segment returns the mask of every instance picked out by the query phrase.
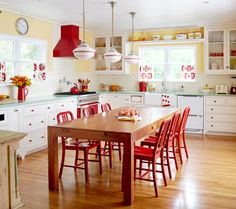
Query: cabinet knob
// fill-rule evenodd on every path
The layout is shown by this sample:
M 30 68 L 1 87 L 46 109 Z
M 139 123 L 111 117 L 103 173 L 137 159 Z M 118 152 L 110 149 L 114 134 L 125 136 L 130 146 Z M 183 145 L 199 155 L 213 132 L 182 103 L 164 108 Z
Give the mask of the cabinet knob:
M 154 125 L 150 128 L 155 129 L 157 127 Z
M 16 110 L 15 108 L 14 112 L 18 112 L 17 108 Z
M 229 66 L 226 66 L 227 69 L 229 69 Z
M 213 125 L 210 126 L 213 127 Z
M 214 100 L 214 103 L 216 103 L 216 100 Z
M 44 123 L 43 119 L 41 122 L 42 123 Z
M 53 118 L 54 121 L 57 119 Z
M 31 122 L 29 125 L 30 126 L 32 126 Z
M 62 104 L 61 107 L 64 107 L 64 104 Z
M 29 142 L 32 142 L 32 140 L 29 140 Z
M 47 107 L 47 109 L 50 109 L 50 107 Z
M 40 137 L 43 139 L 44 139 L 44 136 Z
M 213 119 L 213 117 L 210 118 Z
M 210 109 L 213 111 L 213 108 Z

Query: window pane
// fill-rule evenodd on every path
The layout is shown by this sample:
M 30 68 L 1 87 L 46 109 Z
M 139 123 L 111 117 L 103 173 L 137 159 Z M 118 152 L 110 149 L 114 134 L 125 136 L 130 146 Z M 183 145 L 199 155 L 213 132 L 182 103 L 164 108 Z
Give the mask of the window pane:
M 40 57 L 41 53 L 41 49 L 39 44 L 31 43 L 21 43 L 20 46 L 20 60 L 23 61 L 40 61 L 41 55 Z
M 188 81 L 192 82 L 196 80 L 196 71 L 195 66 L 189 65 L 170 65 L 170 72 L 171 70 L 170 79 L 172 81 Z
M 141 49 L 141 58 L 144 63 L 149 64 L 153 63 L 158 64 L 164 64 L 165 62 L 165 55 L 164 50 L 162 50 L 154 48 L 143 48 L 145 49 Z
M 20 69 L 21 75 L 23 75 L 27 76 L 32 79 L 33 77 L 34 71 L 34 67 L 33 63 L 21 63 L 20 65 Z
M 0 40 L 0 60 L 12 60 L 13 58 L 13 41 L 4 40 Z
M 195 64 L 195 52 L 194 48 L 178 48 L 174 49 L 169 49 L 169 64 Z

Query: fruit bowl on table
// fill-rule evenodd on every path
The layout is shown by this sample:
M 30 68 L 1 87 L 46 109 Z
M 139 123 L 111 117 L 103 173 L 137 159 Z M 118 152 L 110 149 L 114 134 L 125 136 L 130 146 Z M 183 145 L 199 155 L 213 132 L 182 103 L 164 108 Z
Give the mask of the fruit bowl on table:
M 127 109 L 121 110 L 119 111 L 117 116 L 118 120 L 123 121 L 137 121 L 142 119 L 139 115 L 137 110 L 136 110 L 132 108 L 131 109 Z

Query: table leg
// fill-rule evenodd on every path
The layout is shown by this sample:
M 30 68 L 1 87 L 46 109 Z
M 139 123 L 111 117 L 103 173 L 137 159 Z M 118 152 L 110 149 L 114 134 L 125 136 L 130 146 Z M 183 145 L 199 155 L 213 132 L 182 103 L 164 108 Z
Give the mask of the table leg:
M 134 145 L 131 139 L 129 139 L 124 142 L 124 157 L 123 162 L 122 181 L 122 190 L 124 193 L 124 203 L 128 205 L 130 205 L 133 203 L 134 197 Z
M 56 134 L 56 130 L 51 127 L 48 127 L 48 182 L 49 190 L 53 191 L 59 189 L 58 174 L 58 138 Z

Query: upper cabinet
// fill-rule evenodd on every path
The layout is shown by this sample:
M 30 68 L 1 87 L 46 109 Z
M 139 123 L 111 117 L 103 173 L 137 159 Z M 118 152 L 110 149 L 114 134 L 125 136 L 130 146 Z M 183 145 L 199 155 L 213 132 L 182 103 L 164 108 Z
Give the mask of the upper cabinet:
M 104 58 L 104 54 L 111 48 L 112 44 L 112 40 L 110 36 L 105 36 L 95 37 L 95 48 L 96 52 L 95 59 L 95 72 L 99 74 L 122 74 L 126 73 L 125 69 L 125 65 L 123 60 L 124 54 L 124 43 L 125 39 L 124 36 L 120 35 L 122 36 L 114 36 L 113 43 L 113 45 L 118 52 L 122 54 L 122 59 L 118 62 L 111 64 L 112 63 L 107 63 Z
M 236 74 L 236 29 L 216 29 L 212 30 L 207 30 L 206 32 L 205 53 L 205 72 L 209 74 Z

